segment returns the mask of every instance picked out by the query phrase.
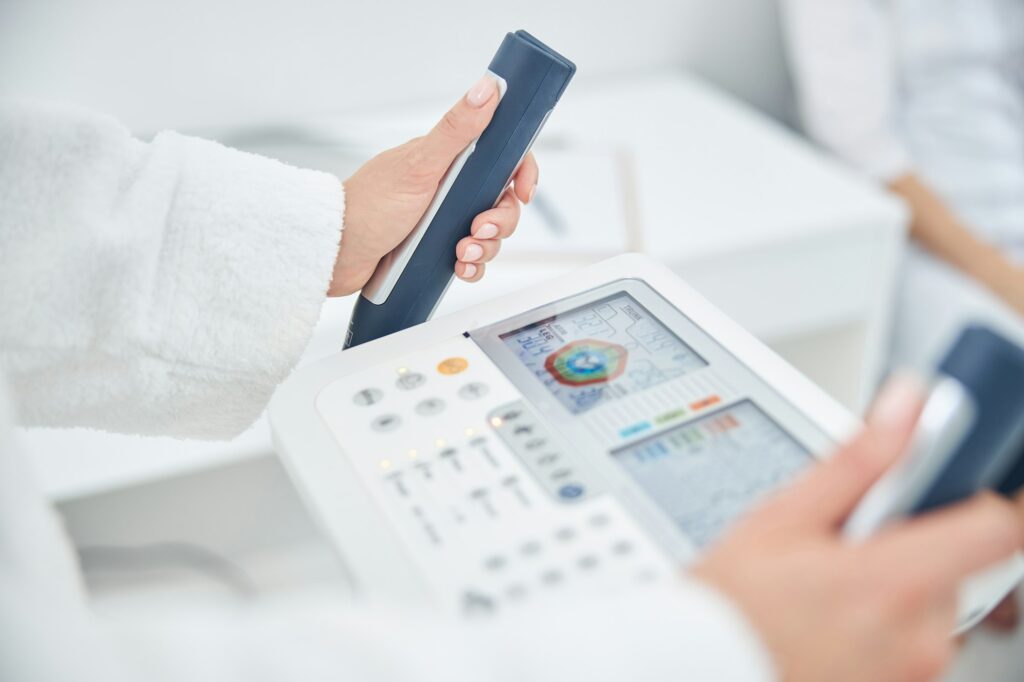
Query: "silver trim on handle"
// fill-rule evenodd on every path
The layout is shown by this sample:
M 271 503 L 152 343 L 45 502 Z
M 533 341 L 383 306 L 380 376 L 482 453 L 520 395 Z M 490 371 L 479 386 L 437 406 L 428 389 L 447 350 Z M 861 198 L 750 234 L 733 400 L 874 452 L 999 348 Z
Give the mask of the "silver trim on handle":
M 479 138 L 472 141 L 458 156 L 446 172 L 432 200 L 423 216 L 409 235 L 396 247 L 381 259 L 372 275 L 363 288 L 362 296 L 372 303 L 379 305 L 385 302 L 390 295 L 420 242 L 444 201 L 465 164 L 474 151 Z M 504 96 L 507 90 L 507 81 L 488 69 L 487 73 L 497 81 L 499 90 L 499 98 Z
M 844 535 L 852 540 L 864 540 L 887 523 L 906 516 L 940 475 L 975 422 L 977 410 L 974 400 L 961 383 L 950 377 L 943 377 L 934 386 L 929 394 L 906 454 L 869 490 L 845 524 Z

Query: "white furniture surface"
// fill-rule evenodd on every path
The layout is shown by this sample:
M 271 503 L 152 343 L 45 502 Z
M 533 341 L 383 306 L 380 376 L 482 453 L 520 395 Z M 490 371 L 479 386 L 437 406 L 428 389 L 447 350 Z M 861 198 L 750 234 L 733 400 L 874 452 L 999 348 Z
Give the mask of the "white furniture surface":
M 890 291 L 903 237 L 904 211 L 900 205 L 853 177 L 782 128 L 689 76 L 669 72 L 570 92 L 551 119 L 537 152 L 542 164 L 539 192 L 566 225 L 557 234 L 543 224 L 540 210 L 527 208 L 520 229 L 480 284 L 453 284 L 439 315 L 625 250 L 643 250 L 668 264 L 718 306 L 789 359 L 848 406 L 863 406 L 881 369 L 888 323 Z M 42 486 L 56 499 L 67 499 L 249 457 L 271 453 L 266 424 L 262 422 L 232 443 L 198 443 L 119 436 L 80 430 L 33 430 L 23 434 L 35 454 Z M 371 146 L 346 146 L 326 165 L 322 156 L 311 162 L 347 172 L 376 149 L 402 140 L 431 124 L 445 107 L 443 103 L 390 114 L 329 121 L 316 128 L 372 140 Z M 352 301 L 329 300 L 306 359 L 319 358 L 338 349 Z M 292 148 L 268 149 L 298 163 L 306 159 Z

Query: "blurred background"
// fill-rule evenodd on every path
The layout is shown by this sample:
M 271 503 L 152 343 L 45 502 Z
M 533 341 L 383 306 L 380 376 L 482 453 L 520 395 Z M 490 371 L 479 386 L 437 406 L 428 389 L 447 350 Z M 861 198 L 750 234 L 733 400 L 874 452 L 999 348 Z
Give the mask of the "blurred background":
M 542 170 L 538 199 L 482 284 L 453 286 L 441 313 L 492 298 L 622 251 L 650 252 L 851 409 L 862 412 L 889 364 L 892 326 L 910 220 L 909 208 L 872 179 L 803 138 L 779 8 L 774 0 L 642 0 L 604 5 L 584 0 L 520 0 L 516 3 L 275 0 L 35 0 L 0 0 L 0 95 L 65 100 L 111 114 L 144 139 L 165 128 L 195 134 L 344 177 L 374 153 L 424 131 L 478 78 L 506 31 L 526 29 L 577 63 L 579 71 L 535 150 Z M 267 424 L 262 421 L 233 443 L 219 444 L 138 438 L 74 430 L 24 432 L 45 489 L 59 505 L 83 557 L 96 602 L 109 612 L 132 614 L 192 597 L 203 599 L 240 591 L 276 594 L 341 580 L 339 568 L 273 455 Z M 974 638 L 953 679 L 1020 679 L 1022 636 L 1013 640 Z M 338 351 L 352 300 L 330 300 L 304 362 Z
M 480 4 L 464 0 L 424 3 L 389 0 L 370 2 L 287 0 L 184 0 L 175 3 L 123 0 L 4 0 L 0 34 L 0 85 L 5 91 L 50 98 L 67 98 L 112 114 L 137 131 L 293 121 L 297 117 L 367 110 L 442 96 L 452 99 L 473 82 L 505 32 L 524 27 L 570 56 L 581 66 L 577 85 L 664 68 L 689 68 L 779 118 L 790 119 L 791 106 L 774 2 L 767 0 L 643 0 L 604 7 L 580 0 Z

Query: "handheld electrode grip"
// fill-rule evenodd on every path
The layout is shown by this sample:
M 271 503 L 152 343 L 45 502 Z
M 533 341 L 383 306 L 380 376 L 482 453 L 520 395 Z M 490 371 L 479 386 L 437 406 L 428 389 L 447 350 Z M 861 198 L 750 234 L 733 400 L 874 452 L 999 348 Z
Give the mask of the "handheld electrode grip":
M 420 222 L 402 243 L 383 258 L 357 299 L 343 347 L 353 347 L 424 322 L 431 317 L 454 276 L 456 244 L 469 234 L 473 218 L 498 202 L 575 72 L 575 65 L 524 31 L 506 35 L 488 69 L 498 82 L 501 99 L 491 121 L 480 137 L 468 146 L 453 163 L 440 183 L 438 191 Z
M 1024 486 L 1024 349 L 986 327 L 970 326 L 964 330 L 937 368 L 935 378 L 906 455 L 870 489 L 847 522 L 845 530 L 848 537 L 864 539 L 887 523 L 961 501 L 986 488 L 1011 497 Z

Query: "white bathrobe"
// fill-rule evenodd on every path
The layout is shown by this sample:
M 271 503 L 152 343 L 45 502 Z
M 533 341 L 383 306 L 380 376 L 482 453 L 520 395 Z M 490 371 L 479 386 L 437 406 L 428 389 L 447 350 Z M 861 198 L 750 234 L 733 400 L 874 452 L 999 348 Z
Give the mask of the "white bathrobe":
M 97 427 L 121 432 L 226 438 L 249 426 L 298 359 L 318 317 L 338 247 L 343 215 L 343 192 L 338 179 L 172 133 L 161 133 L 149 144 L 136 140 L 110 118 L 67 107 L 0 103 L 0 365 L 10 385 L 0 385 L 0 681 L 235 680 L 408 680 L 483 681 L 772 680 L 772 666 L 755 632 L 725 598 L 690 580 L 567 608 L 540 605 L 512 617 L 470 624 L 421 613 L 386 613 L 337 604 L 259 606 L 223 613 L 205 611 L 142 627 L 101 620 L 90 613 L 73 553 L 50 506 L 34 488 L 28 463 L 10 428 L 16 412 L 24 425 Z

